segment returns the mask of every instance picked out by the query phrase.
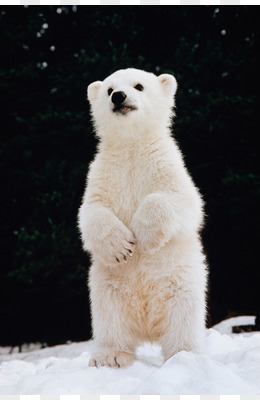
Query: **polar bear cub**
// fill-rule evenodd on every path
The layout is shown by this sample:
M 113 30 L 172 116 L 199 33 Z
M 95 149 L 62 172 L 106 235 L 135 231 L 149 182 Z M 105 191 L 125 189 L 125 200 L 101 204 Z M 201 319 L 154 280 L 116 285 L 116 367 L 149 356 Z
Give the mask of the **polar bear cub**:
M 79 214 L 79 225 L 84 249 L 90 252 L 92 257 L 89 279 L 93 332 L 95 351 L 90 361 L 89 366 L 125 367 L 134 361 L 136 347 L 146 341 L 160 344 L 165 361 L 181 350 L 196 351 L 200 348 L 205 330 L 205 313 L 206 267 L 199 234 L 203 221 L 203 205 L 201 197 L 185 167 L 181 153 L 170 133 L 177 82 L 172 75 L 163 74 L 158 77 L 151 73 L 131 68 L 114 72 L 102 82 L 98 81 L 89 85 L 88 93 L 95 130 L 100 140 L 96 156 L 89 169 L 86 188 Z

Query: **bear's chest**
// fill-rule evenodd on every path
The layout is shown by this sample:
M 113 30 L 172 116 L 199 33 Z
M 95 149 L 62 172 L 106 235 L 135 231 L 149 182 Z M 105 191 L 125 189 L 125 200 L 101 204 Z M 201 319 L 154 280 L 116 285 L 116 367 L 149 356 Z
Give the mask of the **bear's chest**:
M 109 184 L 107 187 L 107 195 L 111 202 L 114 211 L 117 216 L 126 222 L 131 222 L 127 219 L 131 219 L 138 206 L 144 197 L 151 191 L 152 175 L 148 165 L 147 165 L 140 170 L 135 164 L 134 162 L 129 161 L 129 163 L 126 167 L 120 165 L 112 167 L 108 179 Z
M 101 165 L 100 174 L 102 178 L 100 183 L 103 187 L 103 192 L 107 202 L 112 210 L 124 223 L 129 224 L 133 215 L 144 197 L 148 194 L 156 190 L 158 178 L 158 168 L 156 163 L 146 157 L 133 155 L 124 156 L 116 155 L 118 156 L 109 160 L 104 159 Z

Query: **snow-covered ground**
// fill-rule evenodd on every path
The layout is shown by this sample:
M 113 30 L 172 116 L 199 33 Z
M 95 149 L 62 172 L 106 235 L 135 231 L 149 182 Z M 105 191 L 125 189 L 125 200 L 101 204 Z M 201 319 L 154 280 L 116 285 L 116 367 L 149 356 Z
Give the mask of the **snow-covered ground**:
M 220 324 L 213 329 L 208 329 L 204 352 L 200 354 L 180 352 L 162 365 L 159 347 L 146 344 L 137 350 L 138 360 L 131 366 L 125 369 L 95 368 L 87 367 L 93 345 L 92 341 L 63 345 L 22 353 L 0 355 L 0 394 L 123 394 L 260 394 L 260 333 L 236 334 L 227 334 L 222 331 L 229 331 L 230 325 L 225 321 L 224 326 Z

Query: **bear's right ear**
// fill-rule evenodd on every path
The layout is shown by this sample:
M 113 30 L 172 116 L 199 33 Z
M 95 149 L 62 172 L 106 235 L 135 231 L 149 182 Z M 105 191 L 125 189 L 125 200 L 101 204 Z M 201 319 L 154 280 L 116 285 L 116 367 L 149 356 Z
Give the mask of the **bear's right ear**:
M 102 84 L 102 81 L 97 81 L 90 84 L 87 89 L 87 97 L 90 102 L 91 103 L 97 99 L 98 93 L 100 88 Z

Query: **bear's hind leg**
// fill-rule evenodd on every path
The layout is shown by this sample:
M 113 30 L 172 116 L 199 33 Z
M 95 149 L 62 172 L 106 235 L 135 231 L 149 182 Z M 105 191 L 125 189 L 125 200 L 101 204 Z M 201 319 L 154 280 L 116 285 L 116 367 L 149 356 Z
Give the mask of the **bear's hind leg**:
M 205 307 L 203 293 L 200 294 L 196 293 L 186 292 L 185 294 L 181 294 L 175 298 L 169 308 L 169 322 L 165 328 L 165 332 L 158 341 L 162 348 L 162 353 L 165 360 L 166 361 L 175 354 L 181 351 L 192 351 L 196 352 L 201 350 L 203 345 L 203 340 L 205 332 Z
M 104 280 L 103 285 L 95 285 L 93 281 L 91 283 L 91 298 L 92 320 L 94 343 L 94 350 L 88 366 L 93 366 L 126 367 L 133 363 L 135 359 L 135 351 L 139 343 L 138 334 L 136 330 L 130 303 L 125 292 L 121 292 L 118 288 L 122 287 L 122 283 L 116 282 L 116 278 Z

